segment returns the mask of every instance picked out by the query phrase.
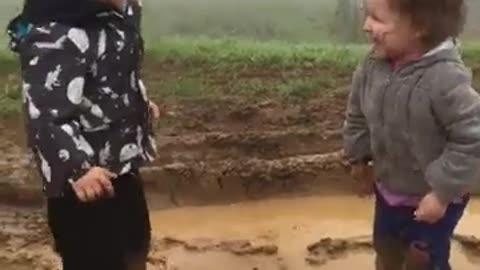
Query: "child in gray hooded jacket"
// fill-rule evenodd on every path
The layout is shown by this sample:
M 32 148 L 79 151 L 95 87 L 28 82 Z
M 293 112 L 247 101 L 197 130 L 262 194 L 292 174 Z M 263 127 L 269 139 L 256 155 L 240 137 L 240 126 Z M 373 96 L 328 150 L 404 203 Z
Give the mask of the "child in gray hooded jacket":
M 457 52 L 455 40 L 463 28 L 465 5 L 463 0 L 367 0 L 367 14 L 364 27 L 372 41 L 373 49 L 364 62 L 356 70 L 349 99 L 344 130 L 344 144 L 346 156 L 351 161 L 353 177 L 365 186 L 372 187 L 376 194 L 376 202 L 374 228 L 374 242 L 377 255 L 377 269 L 428 269 L 449 270 L 450 238 L 467 205 L 469 189 L 474 181 L 480 179 L 480 96 L 472 89 L 470 75 Z

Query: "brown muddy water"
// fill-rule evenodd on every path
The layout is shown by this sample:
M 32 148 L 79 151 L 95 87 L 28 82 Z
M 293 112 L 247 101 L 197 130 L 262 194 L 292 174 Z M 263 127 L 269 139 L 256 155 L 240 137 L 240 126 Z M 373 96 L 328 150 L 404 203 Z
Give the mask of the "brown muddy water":
M 312 269 L 327 270 L 349 269 L 368 270 L 373 269 L 373 254 L 370 241 L 373 199 L 361 198 L 351 195 L 318 196 L 246 201 L 234 204 L 217 206 L 182 207 L 151 211 L 154 238 L 149 259 L 149 270 L 254 270 L 308 270 Z M 36 269 L 48 270 L 59 269 L 59 260 L 51 250 L 42 210 L 11 208 L 0 208 L 0 269 L 11 270 Z M 457 230 L 452 252 L 452 262 L 454 269 L 472 270 L 480 268 L 480 248 L 478 224 L 480 224 L 480 200 L 473 200 Z
M 185 245 L 176 246 L 165 253 L 169 264 L 180 269 L 230 269 L 234 270 L 255 269 L 275 270 L 280 269 L 317 269 L 328 270 L 349 269 L 353 266 L 359 270 L 373 269 L 373 254 L 369 246 L 370 241 L 373 199 L 358 198 L 354 196 L 324 196 L 316 197 L 270 200 L 242 203 L 225 206 L 192 207 L 152 212 L 153 231 L 158 236 L 167 236 L 182 241 L 194 243 L 203 239 L 214 239 L 220 241 L 247 239 L 259 244 L 271 244 L 278 247 L 278 253 L 271 255 L 240 256 L 216 250 L 199 252 L 186 251 Z M 334 240 L 347 240 L 344 249 L 334 256 L 314 258 L 308 252 L 307 247 L 323 238 L 330 238 Z M 471 251 L 465 250 L 461 243 L 455 242 L 452 253 L 452 262 L 454 269 L 471 270 L 480 268 L 480 257 L 476 257 Z M 480 221 L 480 200 L 472 202 L 456 234 L 480 236 L 478 225 Z

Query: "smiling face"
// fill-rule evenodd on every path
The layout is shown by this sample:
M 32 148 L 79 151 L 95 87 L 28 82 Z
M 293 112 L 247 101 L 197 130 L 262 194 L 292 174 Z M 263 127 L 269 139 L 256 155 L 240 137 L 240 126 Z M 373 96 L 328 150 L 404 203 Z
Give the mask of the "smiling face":
M 392 9 L 389 3 L 390 0 L 366 0 L 367 6 L 366 5 L 367 12 L 364 24 L 364 30 L 367 34 L 372 44 L 375 55 L 381 57 L 396 59 L 412 53 L 420 52 L 422 51 L 421 32 L 414 27 L 409 18 Z

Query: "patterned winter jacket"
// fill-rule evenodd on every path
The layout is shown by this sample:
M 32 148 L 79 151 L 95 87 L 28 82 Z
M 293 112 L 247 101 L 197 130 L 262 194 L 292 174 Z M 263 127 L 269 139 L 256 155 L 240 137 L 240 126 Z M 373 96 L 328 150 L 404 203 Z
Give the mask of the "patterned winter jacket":
M 146 89 L 141 79 L 141 62 L 143 55 L 143 41 L 139 31 L 141 6 L 135 0 L 127 3 L 124 13 L 120 13 L 113 10 L 96 14 L 99 22 L 82 29 L 53 22 L 42 25 L 12 25 L 9 31 L 12 38 L 11 48 L 20 54 L 23 83 L 23 93 L 29 142 L 43 178 L 44 190 L 48 197 L 62 197 L 69 183 L 77 180 L 93 166 L 99 166 L 121 175 L 135 170 L 145 162 L 153 160 L 156 150 L 151 127 Z

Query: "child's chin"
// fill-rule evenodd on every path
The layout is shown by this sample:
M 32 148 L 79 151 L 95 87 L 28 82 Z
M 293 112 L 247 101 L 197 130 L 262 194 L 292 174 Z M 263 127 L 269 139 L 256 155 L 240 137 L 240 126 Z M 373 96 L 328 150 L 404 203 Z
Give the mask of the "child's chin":
M 372 52 L 374 57 L 381 58 L 386 58 L 388 54 L 387 53 L 385 49 L 376 45 L 372 45 Z

